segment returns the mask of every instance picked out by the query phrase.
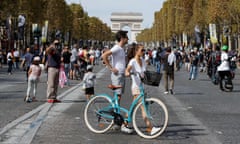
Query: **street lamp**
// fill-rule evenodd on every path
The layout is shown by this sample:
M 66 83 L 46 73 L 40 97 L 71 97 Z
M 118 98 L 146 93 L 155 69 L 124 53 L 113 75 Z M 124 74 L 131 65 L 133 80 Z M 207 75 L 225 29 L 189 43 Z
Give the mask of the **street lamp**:
M 4 32 L 4 28 L 1 24 L 0 27 L 0 49 L 2 49 L 2 45 L 1 42 L 3 38 Z
M 33 24 L 32 27 L 33 33 L 33 35 L 35 42 L 33 43 L 37 43 L 37 48 L 33 50 L 35 51 L 33 52 L 37 52 L 38 54 L 39 50 L 40 40 L 41 34 L 41 30 L 38 24 Z

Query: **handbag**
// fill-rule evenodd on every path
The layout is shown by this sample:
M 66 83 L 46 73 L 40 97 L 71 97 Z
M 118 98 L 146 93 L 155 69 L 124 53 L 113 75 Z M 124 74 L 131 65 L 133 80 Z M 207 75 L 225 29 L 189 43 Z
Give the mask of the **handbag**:
M 86 84 L 84 82 L 82 85 L 82 90 L 85 90 L 86 88 Z

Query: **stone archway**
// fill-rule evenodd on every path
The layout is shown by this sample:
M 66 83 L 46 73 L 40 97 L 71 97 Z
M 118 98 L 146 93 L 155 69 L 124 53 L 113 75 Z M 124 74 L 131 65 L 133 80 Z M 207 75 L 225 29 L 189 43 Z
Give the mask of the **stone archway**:
M 143 17 L 142 13 L 124 12 L 115 12 L 111 14 L 111 28 L 112 32 L 116 33 L 116 32 L 120 30 L 124 27 L 127 26 L 129 27 L 131 31 L 130 38 L 129 38 L 131 42 L 136 42 L 136 36 L 142 31 L 142 27 Z

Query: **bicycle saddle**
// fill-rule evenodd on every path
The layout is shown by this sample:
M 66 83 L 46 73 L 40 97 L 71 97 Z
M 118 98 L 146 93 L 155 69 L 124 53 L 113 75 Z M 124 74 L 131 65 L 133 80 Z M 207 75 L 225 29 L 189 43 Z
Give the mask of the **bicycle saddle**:
M 114 85 L 110 84 L 109 86 L 108 84 L 108 88 L 113 89 L 111 90 L 115 90 L 121 88 L 123 87 L 120 85 Z

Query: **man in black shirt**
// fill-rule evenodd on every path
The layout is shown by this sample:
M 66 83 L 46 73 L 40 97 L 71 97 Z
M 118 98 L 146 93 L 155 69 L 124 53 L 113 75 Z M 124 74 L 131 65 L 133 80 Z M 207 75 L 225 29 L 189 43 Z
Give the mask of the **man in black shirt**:
M 48 103 L 52 103 L 61 102 L 61 101 L 57 99 L 57 93 L 59 82 L 59 73 L 61 61 L 61 56 L 56 46 L 58 44 L 58 40 L 56 40 L 55 39 L 54 44 L 50 45 L 51 46 L 47 48 L 46 51 L 48 55 L 48 74 L 48 78 L 47 95 L 47 101 Z

